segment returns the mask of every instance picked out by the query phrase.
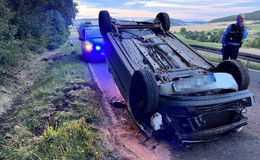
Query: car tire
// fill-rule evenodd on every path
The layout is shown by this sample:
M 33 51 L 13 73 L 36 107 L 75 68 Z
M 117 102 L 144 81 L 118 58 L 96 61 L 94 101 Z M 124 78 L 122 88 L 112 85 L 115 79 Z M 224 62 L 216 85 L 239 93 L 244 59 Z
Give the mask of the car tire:
M 236 81 L 238 85 L 238 90 L 246 90 L 248 88 L 250 80 L 249 75 L 248 68 L 247 70 L 246 66 L 239 61 L 235 60 L 227 60 L 222 62 L 215 68 L 215 72 L 223 72 L 231 74 Z
M 89 56 L 81 55 L 83 56 L 83 60 L 87 63 L 90 63 L 91 61 L 90 57 Z
M 88 56 L 84 56 L 84 61 L 87 63 L 91 63 L 91 58 Z
M 98 22 L 99 20 L 99 25 L 100 31 L 103 37 L 106 37 L 108 32 L 111 32 L 112 30 L 111 18 L 109 12 L 105 10 L 103 10 L 99 12 L 99 17 Z
M 156 18 L 159 19 L 160 23 L 161 22 L 162 27 L 164 30 L 165 31 L 169 31 L 170 29 L 170 19 L 168 14 L 164 12 L 161 12 L 157 14 Z
M 131 79 L 130 87 L 129 92 L 129 102 L 133 116 L 138 121 L 142 121 L 141 119 L 145 118 L 145 115 L 151 114 L 155 112 L 158 104 L 159 98 L 159 92 L 156 80 L 154 74 L 150 72 L 147 70 L 138 70 L 136 71 L 135 71 Z

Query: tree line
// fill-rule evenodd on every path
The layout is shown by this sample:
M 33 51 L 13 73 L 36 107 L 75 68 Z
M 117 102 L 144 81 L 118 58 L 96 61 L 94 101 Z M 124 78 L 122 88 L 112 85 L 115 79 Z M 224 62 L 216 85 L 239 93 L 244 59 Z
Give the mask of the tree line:
M 250 38 L 246 39 L 244 46 L 247 47 L 252 48 L 256 48 L 260 49 L 260 32 L 256 32 L 255 34 L 254 32 L 254 36 L 257 38 L 249 39 Z
M 8 72 L 11 68 L 15 66 L 30 53 L 36 54 L 37 53 L 42 53 L 44 49 L 52 50 L 57 48 L 66 41 L 70 33 L 69 27 L 72 23 L 72 21 L 75 17 L 77 12 L 76 6 L 78 5 L 72 0 L 0 0 L 0 84 L 4 78 L 4 77 L 8 76 Z
M 222 37 L 224 33 L 224 29 L 216 29 L 212 31 L 208 32 L 202 31 L 200 32 L 196 31 L 192 32 L 194 31 L 187 31 L 183 26 L 180 30 L 180 33 L 187 39 L 195 40 L 203 42 L 210 42 L 217 43 L 221 43 Z
M 206 32 L 204 31 L 199 32 L 197 31 L 187 31 L 183 26 L 180 30 L 180 34 L 184 36 L 187 39 L 195 40 L 197 41 L 204 42 L 221 43 L 222 43 L 222 38 L 224 34 L 225 30 L 226 29 L 215 29 L 211 31 Z M 243 44 L 244 47 L 253 48 L 259 48 L 260 50 L 260 32 L 257 32 L 253 34 L 257 38 L 249 39 L 250 38 L 245 39 L 244 43 Z

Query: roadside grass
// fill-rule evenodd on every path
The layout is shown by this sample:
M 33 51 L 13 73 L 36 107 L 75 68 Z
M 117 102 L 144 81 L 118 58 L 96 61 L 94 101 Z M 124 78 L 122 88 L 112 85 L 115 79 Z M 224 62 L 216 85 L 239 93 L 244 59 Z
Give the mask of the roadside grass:
M 74 28 L 71 32 L 70 36 L 77 38 L 79 37 L 78 33 Z
M 221 48 L 221 44 L 219 43 L 214 43 L 202 42 L 193 40 L 187 39 L 184 37 L 179 33 L 172 33 L 175 35 L 182 41 L 187 44 L 191 44 L 202 45 L 212 47 Z
M 223 60 L 221 58 L 217 57 L 208 56 L 202 55 L 202 57 L 212 62 L 216 62 L 219 63 Z
M 260 71 L 260 64 L 250 63 L 243 62 L 248 68 Z
M 251 62 L 251 63 L 244 60 L 240 60 L 246 67 L 247 65 L 247 69 L 248 68 L 256 70 L 259 70 L 260 72 L 260 64 Z M 222 62 L 222 58 L 209 56 L 202 55 L 202 57 L 212 62 L 217 62 L 218 63 Z
M 182 41 L 187 44 L 192 44 L 208 46 L 210 47 L 221 48 L 221 44 L 215 43 L 211 43 L 201 42 L 197 41 L 184 38 L 180 33 L 174 33 L 174 35 L 175 35 Z M 250 62 L 243 60 L 240 61 L 245 64 L 248 68 L 256 70 L 260 70 L 260 64 L 258 63 Z M 221 62 L 222 60 L 221 58 L 212 56 L 207 56 L 203 55 L 204 58 L 210 61 L 215 62 Z
M 248 25 L 248 31 L 251 32 L 255 33 L 256 32 L 260 32 L 260 24 L 250 24 L 252 25 Z
M 102 149 L 100 140 L 101 136 L 98 126 L 101 122 L 100 100 L 101 96 L 97 86 L 91 81 L 91 75 L 85 68 L 85 64 L 81 61 L 79 53 L 79 48 L 78 44 L 73 42 L 76 50 L 77 54 L 71 54 L 71 49 L 68 42 L 58 51 L 68 55 L 58 60 L 50 60 L 41 62 L 39 65 L 48 65 L 45 71 L 38 74 L 36 82 L 30 89 L 26 90 L 24 94 L 17 98 L 12 108 L 5 113 L 0 118 L 0 159 L 100 159 L 105 149 Z
M 78 38 L 79 36 L 77 29 L 78 26 L 74 25 L 71 27 L 70 37 Z

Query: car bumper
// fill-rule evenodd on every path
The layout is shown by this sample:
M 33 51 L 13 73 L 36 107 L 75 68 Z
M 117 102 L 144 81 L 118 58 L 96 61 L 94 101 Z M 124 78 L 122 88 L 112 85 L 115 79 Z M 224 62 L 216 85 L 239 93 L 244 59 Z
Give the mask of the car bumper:
M 238 128 L 247 125 L 247 118 L 242 115 L 242 114 L 246 107 L 254 106 L 255 102 L 253 94 L 247 90 L 243 90 L 245 91 L 241 91 L 230 93 L 217 95 L 201 96 L 165 96 L 161 97 L 159 105 L 162 105 L 158 112 L 162 114 L 163 120 L 163 126 L 160 131 L 155 131 L 155 135 L 166 135 L 166 137 L 176 139 L 182 142 L 200 142 L 214 140 L 224 136 Z
M 241 117 L 241 118 L 239 121 L 229 124 L 214 128 L 207 129 L 203 130 L 196 131 L 193 133 L 180 135 L 178 136 L 181 141 L 181 142 L 186 143 L 192 143 L 209 141 L 218 139 L 223 137 L 224 136 L 225 136 L 232 131 L 243 126 L 247 125 L 247 118 L 245 117 Z

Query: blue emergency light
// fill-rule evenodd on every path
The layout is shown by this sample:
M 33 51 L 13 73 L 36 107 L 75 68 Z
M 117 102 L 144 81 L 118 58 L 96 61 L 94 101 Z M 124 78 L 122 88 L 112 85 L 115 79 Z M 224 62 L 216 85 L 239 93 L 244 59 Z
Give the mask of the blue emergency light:
M 101 46 L 97 45 L 95 47 L 96 51 L 100 51 L 101 50 Z

